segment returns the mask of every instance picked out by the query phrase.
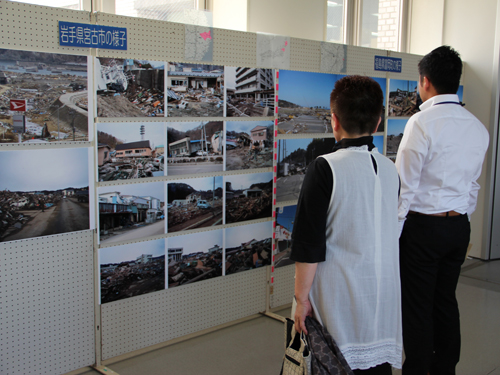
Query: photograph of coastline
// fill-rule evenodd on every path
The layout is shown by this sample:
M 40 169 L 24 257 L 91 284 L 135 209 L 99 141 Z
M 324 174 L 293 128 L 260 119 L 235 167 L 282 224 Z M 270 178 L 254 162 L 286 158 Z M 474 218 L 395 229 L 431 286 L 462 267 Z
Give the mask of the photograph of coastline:
M 295 263 L 290 258 L 291 247 L 293 227 L 296 213 L 297 205 L 281 207 L 276 209 L 276 223 L 275 232 L 277 241 L 277 245 L 274 264 L 276 268 L 286 266 Z

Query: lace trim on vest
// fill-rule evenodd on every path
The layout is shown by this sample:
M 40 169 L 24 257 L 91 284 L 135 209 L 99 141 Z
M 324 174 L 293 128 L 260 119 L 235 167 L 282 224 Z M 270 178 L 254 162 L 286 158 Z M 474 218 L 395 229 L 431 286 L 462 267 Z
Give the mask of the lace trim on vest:
M 346 148 L 340 149 L 337 152 L 345 150 L 363 151 L 368 151 L 368 145 L 363 145 L 361 146 L 351 146 Z M 376 150 L 376 147 L 375 148 Z
M 342 346 L 340 349 L 346 360 L 352 369 L 358 369 L 365 370 L 383 363 L 387 362 L 395 368 L 400 369 L 402 368 L 402 347 L 392 342 L 390 344 L 389 342 L 363 346 L 358 345 L 354 346 Z

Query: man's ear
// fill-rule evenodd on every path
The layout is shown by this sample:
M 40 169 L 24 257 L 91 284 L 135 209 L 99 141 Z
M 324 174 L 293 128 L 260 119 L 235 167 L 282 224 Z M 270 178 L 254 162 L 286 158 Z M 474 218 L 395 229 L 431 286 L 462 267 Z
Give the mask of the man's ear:
M 340 128 L 340 123 L 337 116 L 336 117 L 335 113 L 332 113 L 332 128 L 337 132 Z
M 431 84 L 429 80 L 426 76 L 423 76 L 423 77 L 421 85 L 424 89 L 425 91 L 429 91 Z

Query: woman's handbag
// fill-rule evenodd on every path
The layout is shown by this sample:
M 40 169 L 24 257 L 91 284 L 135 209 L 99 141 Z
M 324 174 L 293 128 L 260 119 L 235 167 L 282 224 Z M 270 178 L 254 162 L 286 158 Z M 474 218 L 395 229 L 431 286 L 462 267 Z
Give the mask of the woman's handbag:
M 309 348 L 305 334 L 301 331 L 300 335 L 295 329 L 293 320 L 287 318 L 285 325 L 285 353 L 281 370 L 280 375 L 311 375 L 311 357 Z

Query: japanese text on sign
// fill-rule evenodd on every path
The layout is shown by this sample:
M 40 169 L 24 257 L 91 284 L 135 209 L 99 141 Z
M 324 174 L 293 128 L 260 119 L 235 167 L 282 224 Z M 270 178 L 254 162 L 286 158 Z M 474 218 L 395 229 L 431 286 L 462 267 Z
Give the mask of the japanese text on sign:
M 75 23 L 59 21 L 59 42 L 61 46 L 67 46 L 93 48 L 127 50 L 127 28 L 87 24 Z
M 374 65 L 374 69 L 380 71 L 384 71 L 401 73 L 402 69 L 402 59 L 400 58 L 394 58 L 383 56 L 375 56 Z

